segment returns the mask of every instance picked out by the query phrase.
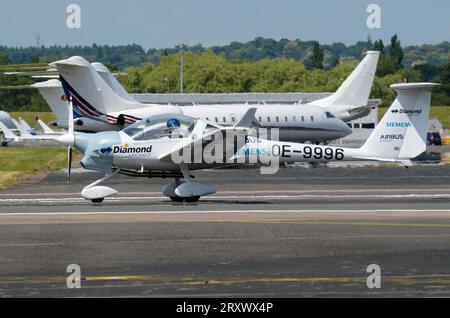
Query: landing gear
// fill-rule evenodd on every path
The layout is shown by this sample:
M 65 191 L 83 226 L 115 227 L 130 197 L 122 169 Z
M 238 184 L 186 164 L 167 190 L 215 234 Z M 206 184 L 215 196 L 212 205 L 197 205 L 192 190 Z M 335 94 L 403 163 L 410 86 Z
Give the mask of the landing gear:
M 175 196 L 170 196 L 170 199 L 174 202 L 183 202 L 184 198 Z
M 81 195 L 84 199 L 92 201 L 94 203 L 102 203 L 106 197 L 109 197 L 114 195 L 118 192 L 117 191 L 111 188 L 103 186 L 98 186 L 101 182 L 105 181 L 110 178 L 120 170 L 118 170 L 113 173 L 107 174 L 102 179 L 98 180 L 91 184 L 87 186 L 82 190 Z
M 176 178 L 174 182 L 167 184 L 163 187 L 163 194 L 168 197 L 174 202 L 183 202 L 193 203 L 199 201 L 200 197 L 203 196 L 215 193 L 217 190 L 215 186 L 210 184 L 195 182 L 191 180 L 190 175 L 188 168 L 185 164 L 181 164 L 180 169 L 183 175 L 183 180 L 180 180 L 180 178 Z
M 170 199 L 174 202 L 182 202 L 184 201 L 188 203 L 194 203 L 199 201 L 200 197 L 200 196 L 185 197 L 171 196 Z

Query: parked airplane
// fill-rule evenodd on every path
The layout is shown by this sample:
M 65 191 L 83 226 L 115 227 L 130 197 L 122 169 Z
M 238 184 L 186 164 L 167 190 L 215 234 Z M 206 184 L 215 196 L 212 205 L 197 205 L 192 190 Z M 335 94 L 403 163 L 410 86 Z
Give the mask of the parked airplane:
M 81 193 L 82 197 L 93 202 L 102 202 L 105 198 L 118 193 L 114 189 L 98 185 L 117 173 L 135 176 L 162 177 L 174 177 L 176 181 L 166 185 L 163 189 L 164 195 L 175 201 L 195 202 L 202 196 L 215 193 L 217 188 L 213 185 L 193 181 L 190 175 L 191 170 L 201 169 L 230 164 L 245 164 L 250 158 L 262 163 L 275 162 L 320 162 L 358 160 L 371 160 L 393 162 L 399 162 L 406 166 L 411 165 L 410 160 L 425 151 L 431 94 L 428 89 L 439 84 L 427 83 L 413 83 L 409 84 L 397 84 L 390 86 L 397 91 L 398 96 L 368 139 L 361 148 L 344 148 L 285 142 L 249 137 L 249 126 L 254 122 L 255 108 L 248 109 L 242 118 L 231 127 L 225 127 L 209 121 L 189 117 L 184 115 L 168 114 L 151 117 L 141 120 L 118 132 L 109 131 L 94 134 L 74 133 L 72 123 L 68 134 L 58 137 L 57 141 L 70 147 L 74 147 L 84 154 L 81 163 L 84 168 L 105 172 L 105 177 L 85 187 Z M 69 124 L 73 116 L 72 105 L 70 100 Z M 222 136 L 232 134 L 232 140 Z M 201 158 L 197 161 L 196 154 L 200 154 Z
M 2 142 L 2 146 L 5 146 L 11 143 L 18 142 L 31 141 L 44 140 L 48 141 L 51 140 L 55 140 L 56 137 L 61 136 L 61 133 L 47 134 L 38 135 L 36 134 L 31 134 L 27 129 L 14 119 L 12 120 L 18 129 L 20 135 L 15 134 L 12 130 L 7 127 L 1 120 L 0 123 L 0 131 L 2 131 L 4 135 Z
M 224 126 L 232 126 L 252 106 L 236 104 L 224 105 L 166 106 L 144 105 L 131 98 L 127 98 L 128 94 L 122 89 L 120 94 L 115 91 L 121 85 L 106 71 L 102 77 L 86 60 L 80 57 L 74 57 L 49 64 L 57 69 L 67 96 L 73 96 L 73 102 L 75 113 L 75 118 L 84 123 L 85 118 L 112 126 L 107 130 L 117 130 L 146 117 L 158 114 L 171 112 L 211 121 Z M 280 128 L 280 140 L 321 142 L 338 139 L 346 136 L 351 133 L 351 129 L 332 114 L 333 102 L 337 102 L 336 109 L 342 116 L 350 116 L 349 111 L 356 108 L 361 110 L 362 105 L 367 105 L 369 95 L 378 59 L 379 52 L 368 52 L 367 56 L 358 66 L 336 93 L 334 99 L 324 100 L 317 107 L 313 103 L 301 105 L 258 105 L 256 117 L 261 128 Z M 109 84 L 105 77 L 109 74 L 110 81 L 115 81 L 114 85 Z

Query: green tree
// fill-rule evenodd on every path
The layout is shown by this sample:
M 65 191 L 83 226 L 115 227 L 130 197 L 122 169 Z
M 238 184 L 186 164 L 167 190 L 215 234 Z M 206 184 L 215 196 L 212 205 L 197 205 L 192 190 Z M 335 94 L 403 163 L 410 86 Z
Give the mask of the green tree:
M 403 68 L 403 61 L 404 55 L 403 50 L 401 46 L 400 40 L 399 40 L 397 35 L 395 34 L 391 39 L 391 43 L 389 52 L 390 58 L 394 67 L 395 71 L 399 70 L 399 69 Z
M 375 41 L 372 48 L 373 51 L 378 51 L 382 54 L 384 54 L 384 44 L 382 40 L 380 39 L 376 41 Z
M 6 65 L 11 64 L 11 60 L 8 54 L 4 52 L 0 52 L 0 65 Z
M 320 45 L 318 41 L 314 41 L 313 45 L 313 49 L 311 59 L 311 66 L 314 68 L 323 69 L 324 54 L 324 50 L 323 49 Z

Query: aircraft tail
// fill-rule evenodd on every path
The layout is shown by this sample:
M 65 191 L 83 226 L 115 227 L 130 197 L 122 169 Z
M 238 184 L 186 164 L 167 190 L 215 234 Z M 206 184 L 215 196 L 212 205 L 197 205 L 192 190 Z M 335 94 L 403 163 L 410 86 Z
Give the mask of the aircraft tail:
M 50 64 L 51 67 L 56 67 L 60 75 L 60 79 L 66 96 L 72 99 L 75 118 L 84 117 L 94 120 L 112 123 L 116 123 L 118 119 L 107 115 L 108 113 L 119 112 L 128 109 L 138 108 L 142 106 L 140 103 L 127 100 L 118 95 L 97 72 L 93 66 L 82 57 L 75 56 L 65 60 L 61 60 Z
M 333 111 L 333 106 L 345 106 L 350 110 L 356 108 L 367 106 L 370 93 L 377 67 L 380 52 L 376 51 L 368 51 L 365 57 L 343 83 L 335 93 L 328 97 L 309 103 L 314 105 L 326 108 L 330 111 Z
M 68 117 L 68 113 L 67 100 L 66 96 L 64 92 L 60 81 L 55 79 L 54 79 L 43 82 L 39 82 L 32 85 L 31 86 L 38 89 L 40 93 L 46 101 L 52 111 L 56 116 L 58 125 L 64 126 L 67 125 Z
M 53 130 L 46 124 L 40 119 L 37 119 L 37 125 L 41 128 L 45 135 L 46 134 L 55 134 L 55 131 Z
M 20 136 L 25 138 L 32 137 L 32 136 L 29 131 L 16 120 L 17 119 L 12 118 L 12 120 L 14 124 L 18 129 L 20 133 Z
M 137 103 L 137 100 L 133 98 L 117 80 L 115 77 L 106 66 L 101 63 L 97 62 L 93 62 L 95 63 L 91 63 L 91 64 L 97 72 L 114 92 L 116 92 L 119 96 L 128 101 L 132 102 Z
M 33 130 L 30 126 L 23 118 L 19 117 L 18 119 L 20 123 L 23 127 L 29 131 Z
M 1 120 L 0 122 L 0 130 L 3 131 L 4 137 L 8 139 L 16 139 L 19 137 L 13 133 Z
M 428 89 L 440 85 L 433 83 L 409 83 L 405 84 L 395 84 L 390 87 L 397 91 L 397 97 L 366 142 L 359 150 L 361 154 L 360 158 L 370 160 L 405 161 L 416 157 L 425 151 L 426 145 L 430 106 L 431 97 L 431 93 Z

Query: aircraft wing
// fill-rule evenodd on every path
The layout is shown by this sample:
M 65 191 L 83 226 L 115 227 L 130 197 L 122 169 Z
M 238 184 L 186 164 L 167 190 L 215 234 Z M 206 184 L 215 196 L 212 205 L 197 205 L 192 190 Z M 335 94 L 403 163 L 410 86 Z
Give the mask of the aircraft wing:
M 254 123 L 259 124 L 255 118 L 256 108 L 250 108 L 236 125 L 232 127 L 221 127 L 216 129 L 210 130 L 205 134 L 207 126 L 206 122 L 202 120 L 198 121 L 189 138 L 184 138 L 185 142 L 180 142 L 179 146 L 167 153 L 163 153 L 158 159 L 162 161 L 173 161 L 172 158 L 177 158 L 180 156 L 180 152 L 185 153 L 189 153 L 193 155 L 201 151 L 203 161 L 208 159 L 212 162 L 214 158 L 219 160 L 219 155 L 214 152 L 222 150 L 221 159 L 223 163 L 228 162 L 234 155 L 238 149 L 242 148 L 245 144 L 249 129 Z M 207 149 L 209 151 L 203 151 Z

